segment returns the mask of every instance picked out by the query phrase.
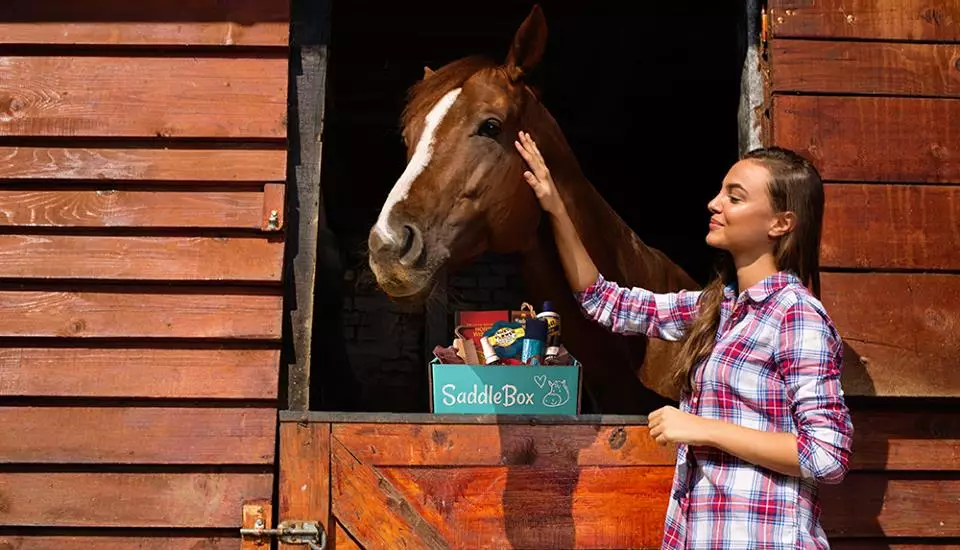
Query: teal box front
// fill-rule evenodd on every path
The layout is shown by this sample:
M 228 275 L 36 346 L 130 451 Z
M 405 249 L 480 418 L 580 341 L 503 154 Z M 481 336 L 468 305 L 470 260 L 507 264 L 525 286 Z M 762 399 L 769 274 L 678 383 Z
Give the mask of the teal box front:
M 579 413 L 580 373 L 580 364 L 565 366 L 492 366 L 433 363 L 431 364 L 432 408 L 434 413 L 443 414 L 551 415 L 575 415 Z

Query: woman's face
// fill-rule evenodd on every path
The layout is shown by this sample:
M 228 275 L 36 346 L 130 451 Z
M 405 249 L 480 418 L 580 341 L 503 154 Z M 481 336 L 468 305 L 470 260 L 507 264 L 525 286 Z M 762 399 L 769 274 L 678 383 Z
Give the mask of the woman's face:
M 733 256 L 755 257 L 766 252 L 772 252 L 776 238 L 783 234 L 788 227 L 783 215 L 774 213 L 768 185 L 770 175 L 767 169 L 758 162 L 749 159 L 738 162 L 732 166 L 723 180 L 721 190 L 707 205 L 712 214 L 706 241 L 710 246 L 729 251 Z

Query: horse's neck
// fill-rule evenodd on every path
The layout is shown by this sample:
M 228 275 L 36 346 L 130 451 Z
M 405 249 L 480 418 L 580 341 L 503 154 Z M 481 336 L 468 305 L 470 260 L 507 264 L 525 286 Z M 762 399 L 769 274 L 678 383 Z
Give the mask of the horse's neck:
M 660 251 L 646 245 L 600 195 L 586 177 L 555 120 L 538 102 L 530 108 L 532 112 L 525 122 L 531 130 L 545 159 L 569 214 L 591 258 L 605 277 L 626 285 L 639 286 L 657 292 L 663 292 L 696 287 L 696 283 L 677 265 L 672 262 Z M 556 249 L 548 226 L 540 235 L 541 246 Z

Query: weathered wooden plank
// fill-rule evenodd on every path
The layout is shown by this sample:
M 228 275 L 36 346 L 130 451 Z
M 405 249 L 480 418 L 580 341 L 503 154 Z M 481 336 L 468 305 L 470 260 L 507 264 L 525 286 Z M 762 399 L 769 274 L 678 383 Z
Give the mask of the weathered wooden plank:
M 770 21 L 773 37 L 834 38 L 934 41 L 960 41 L 960 6 L 953 2 L 933 2 L 926 0 L 899 0 L 895 1 L 861 0 L 770 0 Z
M 12 191 L 0 191 L 0 226 L 49 227 L 162 227 L 173 228 L 184 227 L 260 229 L 264 194 L 255 192 L 163 192 L 116 190 L 92 191 L 52 191 L 16 190 Z
M 272 503 L 268 498 L 263 500 L 247 501 L 243 502 L 241 529 L 270 529 L 274 528 L 273 521 Z M 240 550 L 266 550 L 266 548 L 272 548 L 269 537 L 243 537 L 240 543 Z
M 574 466 L 673 465 L 676 453 L 675 447 L 661 447 L 650 437 L 646 426 L 565 426 L 561 431 L 553 426 L 509 425 L 437 425 L 429 426 L 410 424 L 334 424 L 333 434 L 356 458 L 366 464 L 381 466 L 427 465 L 432 466 L 497 466 L 501 465 Z
M 272 474 L 208 473 L 145 474 L 137 473 L 84 473 L 30 472 L 26 473 L 0 473 L 0 525 L 33 526 L 116 527 L 147 527 L 240 528 L 242 501 L 271 497 Z
M 287 58 L 163 57 L 100 57 L 74 56 L 52 57 L 30 56 L 26 57 L 0 57 L 0 136 L 76 136 L 267 138 L 285 138 Z
M 203 537 L 199 536 L 178 536 L 174 533 L 168 533 L 164 536 L 155 535 L 147 536 L 114 536 L 109 532 L 101 536 L 90 535 L 80 536 L 54 535 L 41 534 L 18 536 L 0 535 L 0 548 L 7 550 L 165 550 L 236 550 L 240 544 L 239 536 L 235 538 L 224 536 Z
M 875 536 L 898 537 L 960 537 L 960 515 L 955 513 L 957 504 L 960 499 L 960 479 L 946 479 L 899 478 L 890 473 L 851 473 L 842 484 L 825 486 L 821 490 L 822 513 L 821 521 L 825 531 L 832 537 L 858 537 Z
M 423 520 L 410 502 L 390 484 L 380 471 L 360 462 L 339 441 L 331 440 L 331 478 L 330 485 L 332 510 L 335 516 L 362 546 L 376 548 L 445 548 L 446 544 L 434 524 Z
M 338 520 L 334 527 L 332 539 L 332 548 L 339 550 L 363 550 L 363 549 Z
M 282 239 L 230 237 L 163 237 L 44 235 L 0 235 L 0 278 L 71 279 L 241 281 L 278 283 L 281 279 L 284 249 Z
M 770 43 L 770 83 L 772 92 L 838 93 L 851 94 L 887 94 L 960 97 L 960 71 L 956 67 L 960 46 L 956 44 L 917 44 L 777 39 Z
M 778 145 L 799 151 L 813 159 L 825 180 L 843 181 L 926 182 L 935 183 L 960 182 L 960 152 L 955 145 L 960 141 L 960 101 L 931 99 L 872 97 L 800 96 L 778 95 L 773 98 L 773 139 Z
M 960 187 L 933 186 L 856 184 L 829 184 L 824 186 L 826 199 L 820 264 L 824 267 L 863 268 L 960 269 Z
M 282 423 L 280 427 L 279 502 L 279 518 L 309 518 L 320 523 L 328 536 L 332 535 L 330 488 L 330 475 L 331 447 L 330 424 L 322 423 Z M 280 548 L 286 550 L 295 549 L 294 545 L 281 544 Z
M 109 407 L 0 407 L 0 453 L 0 463 L 111 464 L 272 464 L 274 456 L 276 410 L 271 408 L 217 408 Z
M 452 548 L 502 547 L 512 548 L 655 548 L 660 544 L 673 473 L 673 467 L 634 467 L 584 468 L 490 467 L 460 468 L 383 468 L 381 473 L 404 498 L 400 507 L 407 507 L 427 524 L 435 528 Z M 361 544 L 368 544 L 366 538 L 344 522 Z
M 152 180 L 192 182 L 200 181 L 241 182 L 281 181 L 285 179 L 286 152 L 281 149 L 242 149 L 112 148 L 20 147 L 0 147 L 0 179 L 25 180 Z
M 68 0 L 46 0 L 41 3 L 19 3 L 6 9 L 0 24 L 0 36 L 4 43 L 25 44 L 78 44 L 283 46 L 287 45 L 290 10 L 287 2 L 236 0 L 144 0 L 129 4 L 112 0 L 87 0 L 81 4 Z
M 159 294 L 106 292 L 0 291 L 0 309 L 6 313 L 0 317 L 0 337 L 138 337 L 237 338 L 279 339 L 281 331 L 282 296 L 249 294 Z
M 927 413 L 860 411 L 855 411 L 851 414 L 854 425 L 854 441 L 850 467 L 854 470 L 895 470 L 960 471 L 960 413 L 931 412 Z
M 209 399 L 277 399 L 278 387 L 279 350 L 263 349 L 169 349 L 135 348 L 15 348 L 0 348 L 0 396 L 58 397 L 158 398 Z
M 960 276 L 943 274 L 822 273 L 822 301 L 846 343 L 843 383 L 845 392 L 852 395 L 922 396 L 960 397 L 960 332 L 957 328 L 960 317 Z

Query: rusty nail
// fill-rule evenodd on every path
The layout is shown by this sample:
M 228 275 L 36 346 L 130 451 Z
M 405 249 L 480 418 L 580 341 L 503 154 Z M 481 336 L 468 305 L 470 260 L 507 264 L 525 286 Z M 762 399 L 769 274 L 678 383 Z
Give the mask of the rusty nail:
M 846 22 L 852 24 L 855 20 L 855 19 L 854 15 L 850 14 L 846 15 Z

